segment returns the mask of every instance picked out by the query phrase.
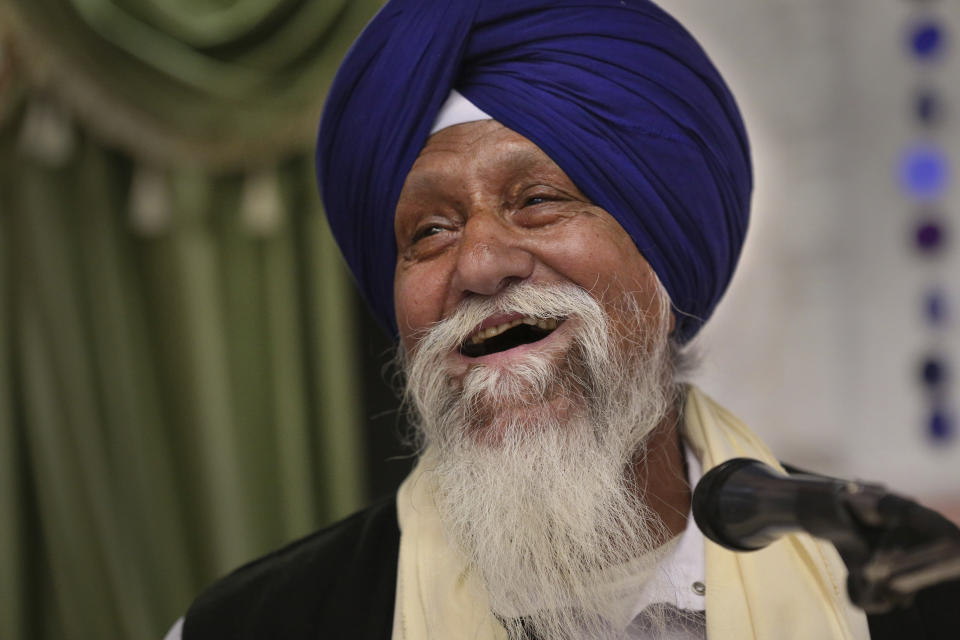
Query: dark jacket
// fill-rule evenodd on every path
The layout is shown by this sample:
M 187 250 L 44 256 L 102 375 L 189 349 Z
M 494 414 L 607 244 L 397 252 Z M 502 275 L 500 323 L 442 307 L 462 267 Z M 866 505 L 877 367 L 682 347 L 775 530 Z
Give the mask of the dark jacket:
M 399 542 L 395 497 L 390 497 L 344 520 L 244 566 L 215 583 L 196 599 L 186 615 L 182 638 L 186 640 L 390 640 L 392 630 Z M 872 640 L 960 640 L 960 580 L 921 591 L 910 608 L 868 618 Z

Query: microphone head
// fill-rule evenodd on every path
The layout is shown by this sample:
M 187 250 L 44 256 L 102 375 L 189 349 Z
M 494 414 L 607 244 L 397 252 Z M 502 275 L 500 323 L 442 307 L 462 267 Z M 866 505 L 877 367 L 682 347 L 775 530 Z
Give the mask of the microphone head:
M 754 551 L 767 545 L 768 541 L 746 541 L 743 536 L 731 535 L 727 530 L 731 518 L 730 507 L 746 507 L 751 511 L 750 496 L 746 496 L 746 504 L 739 500 L 734 504 L 722 494 L 731 476 L 746 469 L 750 475 L 776 476 L 775 472 L 762 462 L 749 458 L 735 458 L 724 462 L 708 471 L 696 485 L 692 498 L 692 509 L 695 522 L 704 535 L 712 541 L 726 548 L 736 551 Z M 744 514 L 736 514 L 737 519 Z
M 692 504 L 693 518 L 704 535 L 721 546 L 734 551 L 755 551 L 768 545 L 774 539 L 763 526 L 766 514 L 759 511 L 758 498 L 763 494 L 764 488 L 772 480 L 783 479 L 782 475 L 758 460 L 751 458 L 733 458 L 711 469 L 701 478 L 693 492 Z

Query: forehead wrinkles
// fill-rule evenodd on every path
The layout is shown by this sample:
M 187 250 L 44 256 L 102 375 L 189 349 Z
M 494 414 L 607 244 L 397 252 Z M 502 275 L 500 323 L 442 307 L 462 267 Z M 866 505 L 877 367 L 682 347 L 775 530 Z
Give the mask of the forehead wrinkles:
M 481 143 L 486 139 L 492 136 L 498 136 L 515 133 L 498 122 L 491 120 L 460 124 L 440 130 L 429 137 L 418 155 L 418 159 L 431 153 L 447 151 L 458 151 Z
M 555 166 L 544 153 L 531 143 L 522 139 L 486 140 L 460 147 L 444 146 L 448 148 L 430 150 L 423 154 L 413 166 L 405 184 L 405 190 L 439 187 L 448 182 L 458 184 L 466 180 L 479 179 L 487 183 L 493 180 L 507 181 L 512 178 L 524 176 L 532 172 L 543 173 Z
M 431 136 L 418 156 L 406 180 L 405 189 L 435 186 L 436 181 L 450 177 L 475 176 L 482 180 L 498 179 L 505 180 L 529 172 L 560 173 L 559 167 L 538 147 L 528 139 L 495 121 L 482 121 L 457 125 L 440 131 Z

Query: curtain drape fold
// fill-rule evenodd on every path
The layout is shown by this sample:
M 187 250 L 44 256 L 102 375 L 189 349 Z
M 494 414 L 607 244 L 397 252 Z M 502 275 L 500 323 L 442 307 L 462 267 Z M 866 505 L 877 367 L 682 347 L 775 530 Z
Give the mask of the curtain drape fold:
M 343 53 L 379 3 L 367 1 L 243 0 L 222 3 L 140 0 L 0 0 L 0 25 L 5 53 L 0 65 L 0 523 L 0 637 L 15 639 L 159 638 L 203 585 L 242 562 L 358 507 L 365 498 L 360 418 L 355 297 L 318 202 L 310 152 L 324 92 Z

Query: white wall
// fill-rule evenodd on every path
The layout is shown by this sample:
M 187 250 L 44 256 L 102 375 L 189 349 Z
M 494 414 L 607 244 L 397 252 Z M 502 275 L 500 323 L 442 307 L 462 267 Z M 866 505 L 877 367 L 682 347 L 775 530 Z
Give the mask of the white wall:
M 941 282 L 960 313 L 960 191 L 955 184 L 942 208 L 955 228 L 955 241 L 942 260 L 925 260 L 913 250 L 910 234 L 917 209 L 901 194 L 894 175 L 899 149 L 924 132 L 912 116 L 911 98 L 923 75 L 905 47 L 905 30 L 912 16 L 934 10 L 956 36 L 945 60 L 926 75 L 953 107 L 936 134 L 958 164 L 960 160 L 960 2 L 910 2 L 900 0 L 660 0 L 699 39 L 727 79 L 742 108 L 753 145 L 756 186 L 751 227 L 739 271 L 718 311 L 697 342 L 704 357 L 695 381 L 751 424 L 783 459 L 821 471 L 882 481 L 898 490 L 936 501 L 960 493 L 960 437 L 945 445 L 932 443 L 926 432 L 928 404 L 917 375 L 918 359 L 939 341 L 960 375 L 960 343 L 956 320 L 938 339 L 923 319 L 921 301 L 926 285 Z

